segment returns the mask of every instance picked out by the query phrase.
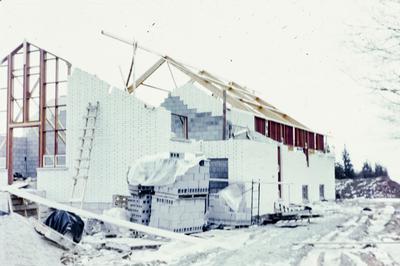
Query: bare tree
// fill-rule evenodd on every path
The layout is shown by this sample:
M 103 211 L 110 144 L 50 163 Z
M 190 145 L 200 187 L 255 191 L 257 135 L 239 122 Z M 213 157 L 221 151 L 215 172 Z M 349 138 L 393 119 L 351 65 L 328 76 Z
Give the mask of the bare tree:
M 353 38 L 357 48 L 369 59 L 373 69 L 366 77 L 368 84 L 376 94 L 382 98 L 382 105 L 386 110 L 385 115 L 381 116 L 393 125 L 400 125 L 400 0 L 376 0 L 376 4 L 372 10 L 371 21 L 368 25 L 354 27 L 355 33 Z M 400 130 L 394 127 L 395 131 L 393 137 L 400 139 Z

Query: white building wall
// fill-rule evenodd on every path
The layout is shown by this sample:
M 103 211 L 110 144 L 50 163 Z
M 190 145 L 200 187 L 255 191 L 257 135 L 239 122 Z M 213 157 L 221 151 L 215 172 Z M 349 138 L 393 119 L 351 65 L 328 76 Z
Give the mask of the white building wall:
M 261 182 L 260 214 L 273 212 L 273 202 L 278 199 L 278 171 L 277 142 L 266 138 L 264 143 L 248 140 L 206 141 L 170 141 L 171 121 L 169 112 L 162 108 L 149 108 L 134 96 L 117 89 L 110 90 L 110 85 L 76 68 L 70 78 L 68 86 L 67 113 L 67 170 L 48 169 L 38 170 L 38 190 L 47 190 L 47 196 L 58 201 L 68 201 L 71 193 L 74 159 L 78 157 L 79 138 L 82 134 L 85 111 L 88 102 L 100 102 L 99 114 L 96 129 L 86 201 L 90 202 L 103 203 L 111 202 L 113 194 L 128 194 L 126 182 L 126 171 L 131 162 L 143 156 L 165 151 L 176 152 L 203 152 L 208 158 L 228 158 L 229 182 L 245 182 L 249 191 L 252 180 Z M 309 185 L 309 201 L 319 200 L 319 184 L 325 184 L 325 198 L 335 199 L 334 170 L 334 155 L 319 153 L 310 154 L 310 167 L 307 167 L 304 152 L 295 150 L 289 151 L 287 146 L 282 145 L 282 182 L 290 183 L 290 202 L 302 203 L 301 185 Z M 221 103 L 204 92 L 198 93 L 191 83 L 186 88 L 182 87 L 174 91 L 191 108 L 195 108 L 203 112 L 211 111 L 217 115 L 222 113 Z M 238 124 L 254 129 L 254 117 L 246 112 L 233 110 L 229 117 L 233 124 Z M 289 200 L 289 190 L 287 185 L 283 185 L 284 200 Z M 246 200 L 250 204 L 250 192 Z
M 303 151 L 295 149 L 291 152 L 286 146 L 282 146 L 282 182 L 290 183 L 290 188 L 286 184 L 283 188 L 284 199 L 296 203 L 303 203 L 302 192 L 302 185 L 308 185 L 308 189 L 309 201 L 311 202 L 320 200 L 319 189 L 319 185 L 323 184 L 325 188 L 325 198 L 331 200 L 335 199 L 335 188 L 334 165 L 334 154 L 327 154 L 320 152 L 309 153 L 309 167 L 307 167 L 306 157 Z M 290 191 L 290 197 L 289 194 L 289 189 Z
M 40 182 L 47 179 L 43 173 L 39 175 L 38 188 L 52 191 L 47 194 L 49 198 L 53 197 L 60 201 L 68 201 L 70 197 L 64 190 L 70 190 L 72 186 L 72 181 L 74 161 L 78 156 L 79 138 L 82 134 L 84 123 L 83 117 L 86 113 L 86 108 L 89 102 L 95 103 L 99 101 L 100 105 L 95 133 L 94 146 L 92 151 L 86 202 L 111 202 L 113 194 L 128 194 L 126 179 L 126 172 L 131 162 L 143 156 L 169 150 L 170 126 L 170 113 L 162 108 L 148 107 L 134 96 L 115 88 L 95 77 L 76 68 L 68 81 L 67 114 L 67 159 L 68 173 L 61 173 L 56 170 L 51 173 L 57 181 L 53 182 Z
M 256 181 L 260 180 L 260 214 L 270 213 L 273 212 L 273 205 L 274 201 L 278 200 L 278 157 L 277 146 L 281 145 L 281 180 L 282 184 L 283 200 L 288 203 L 295 203 L 300 204 L 304 203 L 302 196 L 302 185 L 308 185 L 309 189 L 309 201 L 311 202 L 320 200 L 319 193 L 319 184 L 325 185 L 325 198 L 331 200 L 335 199 L 334 158 L 333 154 L 327 154 L 319 152 L 310 153 L 309 158 L 309 167 L 307 167 L 306 157 L 302 150 L 293 149 L 289 150 L 287 146 L 279 144 L 272 140 L 267 139 L 267 143 L 248 140 L 209 141 L 201 143 L 201 150 L 208 158 L 228 158 L 229 183 L 240 182 L 246 183 L 247 190 L 251 191 L 251 181 Z M 246 196 L 249 208 L 250 206 L 251 192 Z M 253 191 L 257 193 L 256 186 Z M 255 201 L 258 198 L 254 196 Z
M 191 83 L 186 83 L 186 84 L 173 90 L 171 93 L 172 96 L 178 96 L 184 103 L 188 105 L 189 108 L 196 108 L 198 112 L 211 112 L 213 116 L 222 116 L 222 102 L 204 91 Z
M 228 165 L 229 183 L 245 183 L 247 192 L 246 195 L 247 207 L 250 208 L 251 196 L 251 182 L 256 181 L 261 183 L 260 194 L 260 214 L 265 213 L 271 213 L 273 210 L 273 202 L 278 198 L 277 184 L 276 186 L 278 167 L 276 152 L 276 143 L 267 139 L 266 143 L 247 140 L 231 140 L 226 141 L 211 141 L 203 142 L 201 146 L 202 151 L 208 158 L 228 158 Z M 254 191 L 257 191 L 255 186 Z M 256 199 L 256 194 L 253 198 Z
M 8 185 L 8 172 L 6 168 L 0 168 L 0 186 L 4 186 Z
M 234 109 L 233 108 L 227 111 L 227 120 L 231 122 L 234 125 L 247 128 L 251 130 L 255 130 L 255 124 L 254 115 L 248 112 L 240 110 Z

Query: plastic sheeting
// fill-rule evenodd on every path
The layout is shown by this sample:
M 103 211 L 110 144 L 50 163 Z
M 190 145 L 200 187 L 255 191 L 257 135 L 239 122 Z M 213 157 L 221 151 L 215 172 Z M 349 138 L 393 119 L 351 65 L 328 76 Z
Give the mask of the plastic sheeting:
M 81 239 L 84 227 L 84 223 L 81 218 L 73 213 L 68 212 L 61 210 L 56 210 L 50 214 L 45 221 L 45 224 L 63 235 L 67 233 L 71 234 L 74 242 L 79 243 Z
M 130 168 L 127 177 L 129 185 L 156 186 L 161 186 L 173 184 L 178 176 L 184 175 L 189 169 L 199 164 L 201 160 L 205 160 L 205 156 L 196 156 L 195 154 L 185 153 L 185 158 L 170 158 L 170 153 L 161 153 L 156 155 L 143 157 L 143 158 L 136 160 Z
M 225 201 L 225 202 L 233 211 L 238 212 L 240 211 L 240 206 L 241 208 L 242 203 L 245 199 L 244 200 L 244 195 L 245 191 L 243 191 L 243 186 L 239 186 L 238 184 L 232 184 L 220 191 L 219 194 L 220 198 Z

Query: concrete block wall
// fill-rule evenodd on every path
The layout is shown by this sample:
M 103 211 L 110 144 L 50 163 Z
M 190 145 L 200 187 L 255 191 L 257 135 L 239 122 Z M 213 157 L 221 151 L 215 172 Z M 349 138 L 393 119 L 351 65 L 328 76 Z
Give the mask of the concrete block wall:
M 178 97 L 190 108 L 196 109 L 198 112 L 203 113 L 211 112 L 211 116 L 223 116 L 223 106 L 221 100 L 212 96 L 210 92 L 198 87 L 192 83 L 188 83 L 184 85 L 175 89 L 171 93 L 171 97 Z M 254 115 L 250 112 L 239 110 L 234 108 L 230 108 L 228 104 L 227 113 L 227 120 L 233 125 L 248 128 L 251 130 L 254 130 Z
M 26 160 L 27 166 L 27 176 L 32 177 L 36 177 L 37 173 L 36 169 L 39 165 L 39 158 L 38 154 L 39 146 L 39 135 L 38 137 L 39 132 L 38 129 L 34 128 L 30 128 L 26 129 L 26 152 L 27 162 Z
M 325 188 L 325 198 L 330 200 L 335 199 L 335 188 L 334 165 L 335 160 L 334 155 L 316 151 L 309 154 L 309 166 L 307 166 L 306 157 L 303 151 L 295 149 L 290 151 L 286 146 L 282 146 L 282 178 L 284 182 L 291 183 L 290 188 L 286 186 L 283 187 L 283 196 L 287 201 L 290 197 L 290 202 L 303 203 L 302 192 L 302 185 L 308 185 L 308 191 L 309 201 L 311 202 L 320 200 L 319 185 L 323 184 Z
M 27 151 L 27 138 L 25 137 L 14 137 L 13 140 L 13 173 L 19 173 L 23 175 L 23 176 L 27 176 L 27 169 L 28 167 L 26 159 Z
M 240 183 L 245 185 L 245 191 L 251 191 L 251 182 L 261 180 L 261 190 L 262 196 L 260 200 L 260 213 L 271 213 L 273 210 L 273 202 L 278 198 L 277 181 L 277 172 L 278 168 L 276 152 L 276 143 L 267 139 L 265 143 L 247 140 L 235 140 L 231 139 L 227 141 L 213 141 L 203 142 L 201 146 L 201 151 L 209 158 L 228 158 L 229 183 Z M 249 208 L 251 201 L 251 193 L 245 193 L 246 201 Z
M 68 170 L 61 172 L 54 169 L 52 177 L 55 181 L 50 181 L 47 174 L 41 175 L 45 171 L 40 171 L 38 185 L 39 189 L 46 189 L 49 198 L 57 198 L 61 201 L 69 200 L 72 187 L 73 166 L 78 156 L 79 138 L 82 134 L 82 130 L 84 123 L 83 117 L 86 113 L 86 108 L 89 102 L 95 103 L 99 100 L 100 106 L 96 127 L 94 145 L 92 152 L 86 200 L 90 203 L 111 203 L 113 194 L 129 195 L 126 180 L 126 174 L 128 167 L 134 160 L 146 155 L 169 151 L 170 113 L 163 108 L 155 108 L 148 106 L 135 97 L 121 90 L 112 87 L 107 83 L 79 69 L 74 69 L 68 83 L 67 112 L 67 122 L 68 128 L 66 132 L 68 140 L 66 150 Z
M 222 104 L 221 100 L 214 97 L 207 91 L 194 85 L 193 83 L 188 83 L 184 85 L 175 89 L 171 93 L 171 97 L 178 97 L 186 104 L 191 108 L 198 110 L 198 112 L 211 112 L 211 116 L 223 116 Z
M 184 116 L 186 116 L 188 120 L 188 139 L 205 140 L 218 140 L 222 139 L 223 125 L 223 116 L 213 116 L 211 112 L 199 112 L 196 108 L 191 109 L 177 96 L 170 96 L 160 105 L 172 113 Z M 175 133 L 178 137 L 182 137 L 182 128 L 179 119 L 178 120 L 171 116 L 171 131 Z
M 260 181 L 260 213 L 263 214 L 273 212 L 273 202 L 279 199 L 278 194 L 278 170 L 277 151 L 278 143 L 267 138 L 265 142 L 259 142 L 247 140 L 210 141 L 201 143 L 201 151 L 209 158 L 228 158 L 229 183 L 244 183 L 247 191 L 251 191 L 251 181 Z M 282 182 L 291 183 L 287 185 L 282 185 L 283 197 L 284 200 L 292 203 L 303 204 L 301 187 L 304 185 L 309 185 L 309 197 L 310 201 L 319 201 L 319 185 L 324 183 L 326 199 L 333 200 L 335 197 L 334 174 L 334 156 L 331 154 L 327 154 L 316 152 L 309 155 L 310 164 L 308 168 L 304 153 L 295 149 L 290 151 L 287 146 L 281 145 L 282 171 Z M 250 206 L 251 198 L 251 193 L 246 194 L 246 201 Z
M 306 157 L 302 150 L 292 149 L 270 139 L 266 139 L 266 142 L 260 142 L 244 140 L 246 142 L 224 142 L 222 141 L 200 142 L 200 150 L 206 154 L 209 158 L 214 158 L 219 155 L 222 158 L 229 158 L 229 182 L 251 182 L 251 179 L 261 179 L 261 191 L 268 191 L 270 196 L 262 196 L 262 202 L 267 203 L 262 205 L 262 211 L 266 211 L 273 210 L 272 202 L 277 199 L 278 191 L 277 184 L 271 184 L 277 181 L 278 166 L 277 159 L 277 146 L 281 146 L 282 167 L 281 170 L 282 182 L 291 183 L 282 185 L 283 199 L 295 203 L 303 203 L 302 194 L 301 190 L 303 185 L 308 185 L 310 201 L 315 201 L 320 199 L 319 194 L 319 185 L 323 184 L 325 188 L 325 199 L 335 199 L 334 158 L 333 153 L 327 154 L 316 151 L 309 154 L 309 166 L 307 166 Z M 189 108 L 201 110 L 203 112 L 210 112 L 214 115 L 222 115 L 222 102 L 203 90 L 197 88 L 194 84 L 189 83 L 184 86 L 175 90 L 171 95 L 179 97 Z M 234 126 L 244 127 L 254 130 L 254 114 L 233 108 L 229 108 L 227 114 L 228 123 Z

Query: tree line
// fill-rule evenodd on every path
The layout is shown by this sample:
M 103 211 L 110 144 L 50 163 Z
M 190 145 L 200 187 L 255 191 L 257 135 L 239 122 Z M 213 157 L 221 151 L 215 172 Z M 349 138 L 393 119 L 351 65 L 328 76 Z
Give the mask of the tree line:
M 386 168 L 378 163 L 374 163 L 374 168 L 371 163 L 367 161 L 364 162 L 362 167 L 360 171 L 355 171 L 350 158 L 350 154 L 345 147 L 342 156 L 342 162 L 335 162 L 335 179 L 344 179 L 365 178 L 388 177 L 388 172 Z

